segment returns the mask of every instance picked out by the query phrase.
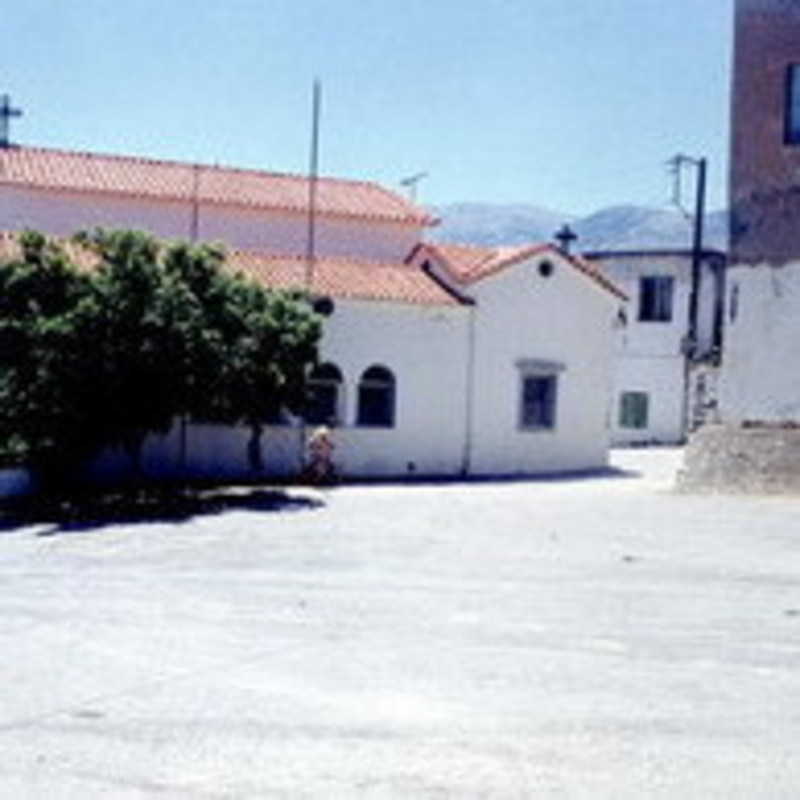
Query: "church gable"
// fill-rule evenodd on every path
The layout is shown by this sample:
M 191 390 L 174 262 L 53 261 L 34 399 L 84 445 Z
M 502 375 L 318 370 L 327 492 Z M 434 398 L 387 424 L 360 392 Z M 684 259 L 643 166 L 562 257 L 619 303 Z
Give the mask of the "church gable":
M 501 273 L 518 264 L 531 260 L 537 261 L 539 268 L 546 271 L 552 268 L 554 262 L 562 263 L 589 279 L 596 288 L 601 288 L 619 300 L 627 300 L 627 295 L 606 276 L 599 267 L 579 257 L 570 255 L 548 243 L 537 243 L 520 246 L 483 247 L 459 244 L 423 243 L 414 249 L 408 258 L 409 263 L 418 265 L 427 263 L 433 265 L 443 279 L 449 279 L 460 287 L 470 287 Z

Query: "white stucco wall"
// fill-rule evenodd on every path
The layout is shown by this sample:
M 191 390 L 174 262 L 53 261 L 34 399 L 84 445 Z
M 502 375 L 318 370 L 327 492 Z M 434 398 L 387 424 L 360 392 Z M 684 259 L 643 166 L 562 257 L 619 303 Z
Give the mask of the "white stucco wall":
M 186 202 L 83 193 L 39 190 L 0 186 L 0 230 L 38 229 L 54 235 L 69 236 L 78 230 L 96 227 L 121 227 L 141 229 L 165 238 L 191 238 L 193 206 Z M 305 253 L 307 234 L 307 219 L 305 215 L 208 204 L 203 204 L 198 209 L 198 239 L 202 241 L 221 241 L 234 248 L 258 249 L 291 254 Z M 318 255 L 394 261 L 402 260 L 421 238 L 423 229 L 416 225 L 331 218 L 319 216 L 316 223 L 315 243 Z
M 611 327 L 620 302 L 563 262 L 549 279 L 541 277 L 535 261 L 513 267 L 474 286 L 478 306 L 429 307 L 389 303 L 338 301 L 333 315 L 326 320 L 320 360 L 336 364 L 343 376 L 341 422 L 333 429 L 336 468 L 344 477 L 391 477 L 463 474 L 468 441 L 470 475 L 534 474 L 597 468 L 606 464 L 608 444 L 607 422 L 611 376 Z M 191 424 L 186 436 L 185 465 L 194 476 L 249 477 L 246 429 Z M 562 363 L 565 369 L 558 376 L 557 425 L 550 431 L 520 431 L 519 418 L 521 382 L 518 359 L 543 359 Z M 395 425 L 389 429 L 356 426 L 358 383 L 364 371 L 375 364 L 390 368 L 396 379 Z M 264 460 L 268 474 L 293 476 L 302 469 L 303 430 L 297 426 L 270 427 L 264 433 Z M 166 436 L 148 439 L 142 463 L 150 474 L 169 475 L 181 465 L 180 433 L 177 427 Z M 473 315 L 475 351 L 471 433 L 467 435 L 470 328 Z M 107 476 L 126 467 L 124 454 L 110 452 L 99 466 Z
M 326 320 L 321 352 L 323 360 L 335 363 L 343 374 L 345 387 L 342 424 L 334 430 L 337 466 L 343 474 L 352 476 L 457 475 L 462 469 L 466 410 L 467 330 L 469 309 L 463 306 L 433 307 L 371 302 L 337 301 L 335 313 Z M 373 364 L 390 368 L 396 379 L 396 425 L 390 429 L 356 427 L 357 387 L 362 373 Z
M 216 206 L 202 206 L 199 214 L 198 239 L 210 241 L 220 240 L 240 249 L 259 249 L 290 254 L 304 254 L 307 246 L 308 220 L 307 215 L 260 211 L 253 209 Z M 424 234 L 421 226 L 375 221 L 368 222 L 319 216 L 315 222 L 315 248 L 318 255 L 381 261 L 402 261 Z
M 221 479 L 234 481 L 257 476 L 253 473 L 249 463 L 247 446 L 251 433 L 247 427 L 191 423 L 182 431 L 181 423 L 177 421 L 167 434 L 155 434 L 148 437 L 142 449 L 141 467 L 144 474 L 151 477 L 170 478 L 185 475 L 195 478 Z M 262 452 L 265 474 L 278 477 L 295 477 L 302 470 L 303 433 L 300 429 L 287 426 L 266 426 L 262 438 Z M 95 480 L 113 481 L 131 473 L 130 457 L 120 448 L 111 448 L 104 453 L 91 464 L 90 473 Z
M 394 303 L 337 301 L 333 315 L 326 319 L 320 361 L 335 363 L 343 375 L 341 421 L 333 430 L 334 458 L 338 472 L 345 477 L 391 477 L 462 474 L 466 419 L 467 307 L 433 307 Z M 172 476 L 184 470 L 194 477 L 219 477 L 232 480 L 253 477 L 246 450 L 250 433 L 247 428 L 191 424 L 187 428 L 184 451 L 178 424 L 165 436 L 149 436 L 143 451 L 142 466 L 147 475 Z M 395 424 L 392 428 L 370 428 L 356 426 L 359 379 L 365 370 L 376 364 L 390 368 L 396 379 Z M 298 476 L 304 466 L 305 440 L 314 427 L 303 428 L 298 420 L 291 425 L 265 427 L 262 450 L 266 474 L 282 477 Z M 131 465 L 123 451 L 109 451 L 94 466 L 95 475 L 111 478 L 125 473 Z
M 729 307 L 725 331 L 725 352 L 720 379 L 720 415 L 723 422 L 737 424 L 746 420 L 774 422 L 779 421 L 800 422 L 800 262 L 793 262 L 782 267 L 758 266 L 737 266 L 728 271 L 728 293 L 739 293 L 735 319 L 731 320 L 733 308 Z
M 556 265 L 551 277 L 543 277 L 538 270 L 539 258 L 534 258 L 507 269 L 470 287 L 470 292 L 477 298 L 475 341 L 475 395 L 470 468 L 474 474 L 530 474 L 598 468 L 608 463 L 608 415 L 611 383 L 612 323 L 622 302 L 553 254 L 544 256 Z M 564 368 L 558 375 L 556 423 L 552 430 L 524 430 L 520 429 L 521 373 L 516 363 L 524 358 L 562 363 Z
M 681 356 L 670 356 L 658 357 L 629 355 L 615 360 L 613 405 L 610 420 L 613 445 L 625 445 L 651 443 L 672 444 L 680 442 L 684 439 L 685 397 L 683 390 L 685 383 L 685 359 Z M 628 428 L 620 426 L 620 411 L 622 394 L 627 392 L 645 392 L 648 396 L 648 416 L 646 428 Z
M 94 194 L 47 191 L 5 186 L 0 186 L 0 230 L 6 231 L 30 228 L 58 236 L 69 236 L 79 230 L 92 228 L 97 226 L 134 228 L 148 231 L 160 237 L 188 238 L 191 222 L 191 210 L 188 204 L 167 201 L 155 202 L 110 195 L 99 196 Z
M 650 254 L 621 255 L 597 260 L 604 271 L 630 297 L 626 325 L 616 327 L 614 339 L 615 366 L 611 427 L 612 443 L 616 445 L 643 443 L 678 443 L 684 440 L 686 381 L 682 342 L 688 333 L 689 299 L 691 288 L 691 259 L 689 255 Z M 668 322 L 639 320 L 641 277 L 666 275 L 674 277 L 672 317 Z M 715 275 L 708 262 L 702 264 L 698 312 L 698 349 L 700 353 L 709 353 L 713 343 L 716 284 Z M 619 407 L 621 395 L 626 392 L 644 392 L 648 394 L 648 423 L 646 428 L 638 429 L 622 428 L 619 424 Z

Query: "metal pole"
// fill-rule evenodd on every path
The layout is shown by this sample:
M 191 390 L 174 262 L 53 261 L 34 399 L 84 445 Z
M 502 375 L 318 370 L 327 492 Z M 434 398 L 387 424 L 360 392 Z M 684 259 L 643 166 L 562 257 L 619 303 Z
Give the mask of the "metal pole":
M 690 357 L 694 357 L 697 345 L 699 296 L 702 277 L 703 231 L 705 208 L 706 178 L 706 159 L 702 158 L 696 161 L 697 171 L 696 204 L 694 219 L 692 251 L 691 282 L 691 291 L 689 301 L 689 335 Z
M 194 164 L 192 170 L 192 202 L 190 226 L 190 240 L 193 245 L 197 243 L 199 232 L 199 188 L 200 168 L 200 164 Z
M 307 290 L 311 291 L 314 275 L 315 251 L 315 236 L 316 210 L 318 175 L 319 125 L 321 98 L 321 85 L 319 79 L 315 79 L 313 86 L 311 147 L 308 185 L 309 189 L 308 200 L 308 222 L 305 285 Z

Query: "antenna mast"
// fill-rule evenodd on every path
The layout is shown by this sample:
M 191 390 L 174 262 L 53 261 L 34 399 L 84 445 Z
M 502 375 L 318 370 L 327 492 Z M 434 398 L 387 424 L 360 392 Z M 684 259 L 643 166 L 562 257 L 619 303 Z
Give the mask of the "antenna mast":
M 306 289 L 310 291 L 313 283 L 316 254 L 316 214 L 318 171 L 319 129 L 321 98 L 321 84 L 319 79 L 315 79 L 313 85 L 311 142 L 308 186 L 309 190 L 308 199 L 308 221 L 305 283 Z

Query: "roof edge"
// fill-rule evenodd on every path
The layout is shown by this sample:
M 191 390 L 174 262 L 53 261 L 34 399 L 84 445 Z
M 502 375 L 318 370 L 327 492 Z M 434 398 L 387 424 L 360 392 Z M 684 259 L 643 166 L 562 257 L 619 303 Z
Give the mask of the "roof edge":
M 591 260 L 595 259 L 617 257 L 635 257 L 650 256 L 659 257 L 682 256 L 690 257 L 693 253 L 692 248 L 658 248 L 650 249 L 640 248 L 642 249 L 598 250 L 581 252 L 581 257 Z M 711 257 L 728 259 L 728 255 L 726 251 L 713 248 L 703 248 L 700 255 L 705 258 Z
M 57 156 L 125 162 L 151 166 L 177 167 L 202 172 L 225 172 L 246 175 L 257 175 L 273 178 L 281 178 L 299 181 L 309 181 L 309 175 L 300 173 L 282 172 L 254 167 L 230 166 L 226 164 L 214 164 L 135 155 L 14 144 L 11 148 L 14 152 L 52 154 Z M 317 213 L 321 216 L 370 219 L 403 224 L 413 222 L 428 227 L 435 227 L 441 223 L 441 218 L 432 215 L 426 210 L 405 201 L 399 193 L 393 192 L 375 181 L 322 175 L 317 178 L 324 182 L 345 186 L 366 187 L 392 197 L 397 197 L 406 202 L 412 213 L 395 215 L 329 211 L 318 209 Z M 43 183 L 29 188 L 51 191 L 63 190 L 68 192 L 110 194 L 118 196 L 157 197 L 166 200 L 184 200 L 185 196 L 155 193 L 116 191 L 112 189 L 86 189 L 58 186 Z M 221 201 L 201 198 L 201 203 L 249 208 L 267 208 L 295 213 L 308 213 L 302 206 L 285 206 L 256 203 L 226 203 Z M 0 172 L 0 185 L 26 185 L 16 181 L 4 180 Z

